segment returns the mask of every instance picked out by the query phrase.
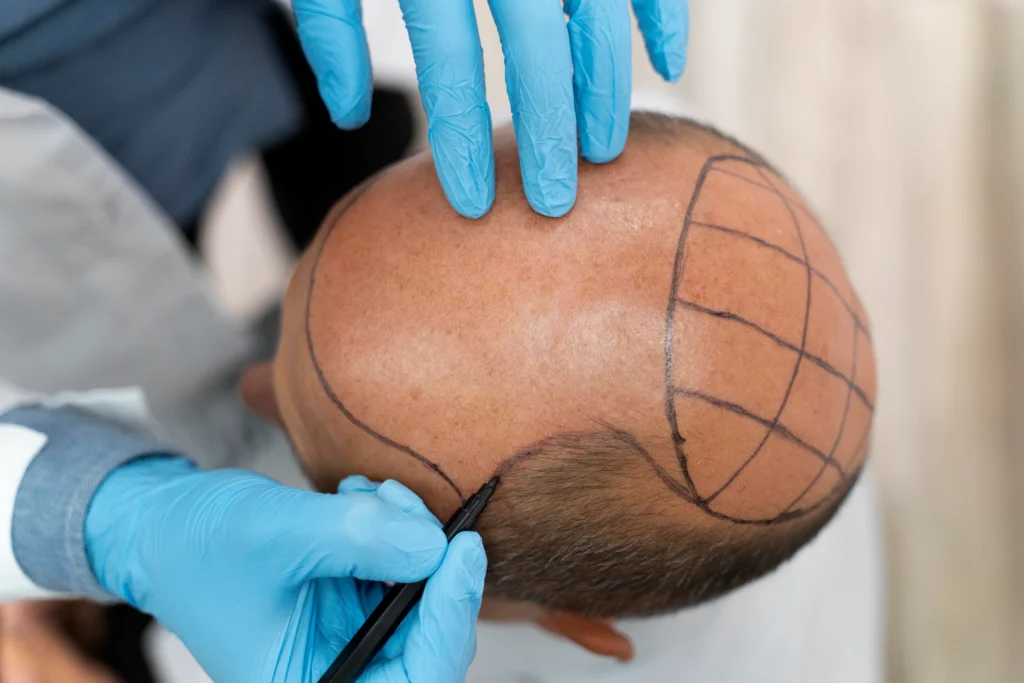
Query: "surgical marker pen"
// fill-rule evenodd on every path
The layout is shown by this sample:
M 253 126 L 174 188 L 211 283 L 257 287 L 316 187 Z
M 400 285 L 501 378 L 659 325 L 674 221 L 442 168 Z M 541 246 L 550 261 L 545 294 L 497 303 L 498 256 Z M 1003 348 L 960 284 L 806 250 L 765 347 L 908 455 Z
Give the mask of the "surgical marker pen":
M 426 579 L 415 583 L 394 585 L 319 680 L 319 683 L 353 683 L 366 666 L 380 650 L 422 596 Z M 471 529 L 487 504 L 499 481 L 499 477 L 494 477 L 469 498 L 452 516 L 444 526 L 443 530 L 449 542 L 460 532 Z

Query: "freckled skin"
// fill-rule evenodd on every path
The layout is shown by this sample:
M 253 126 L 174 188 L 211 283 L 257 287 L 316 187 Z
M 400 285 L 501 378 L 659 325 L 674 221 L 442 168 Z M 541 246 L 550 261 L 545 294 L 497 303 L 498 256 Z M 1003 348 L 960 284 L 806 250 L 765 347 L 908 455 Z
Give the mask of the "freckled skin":
M 774 173 L 747 159 L 708 163 L 715 155 L 747 155 L 697 129 L 673 139 L 634 132 L 621 158 L 605 166 L 581 164 L 578 201 L 567 217 L 555 221 L 533 213 L 523 196 L 511 131 L 498 131 L 496 142 L 497 195 L 491 213 L 476 222 L 459 217 L 447 204 L 427 154 L 407 160 L 340 202 L 295 270 L 285 300 L 282 337 L 274 374 L 279 409 L 301 460 L 318 487 L 328 491 L 347 474 L 398 479 L 417 491 L 442 518 L 519 451 L 556 433 L 593 431 L 603 422 L 628 431 L 642 442 L 656 464 L 704 504 L 675 498 L 668 513 L 695 525 L 771 520 L 825 500 L 855 473 L 863 460 L 874 400 L 874 365 L 866 316 L 827 237 L 800 198 Z M 438 466 L 445 478 L 409 453 Z M 359 424 L 339 412 L 339 401 Z M 654 476 L 642 486 L 661 486 Z

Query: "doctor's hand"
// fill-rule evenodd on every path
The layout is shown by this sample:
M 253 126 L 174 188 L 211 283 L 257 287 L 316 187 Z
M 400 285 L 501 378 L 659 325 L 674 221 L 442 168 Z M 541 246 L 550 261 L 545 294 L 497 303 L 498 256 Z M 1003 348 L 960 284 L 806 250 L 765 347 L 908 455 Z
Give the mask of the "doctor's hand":
M 584 158 L 597 164 L 613 160 L 622 152 L 628 132 L 631 88 L 631 31 L 627 0 L 563 0 L 513 0 L 490 0 L 489 4 L 503 46 L 506 82 L 518 145 L 525 195 L 535 210 L 547 216 L 563 216 L 576 201 L 577 135 Z M 449 201 L 460 214 L 473 218 L 486 214 L 494 199 L 494 166 L 490 116 L 485 97 L 482 51 L 472 0 L 399 0 L 413 49 L 422 100 L 428 121 L 428 136 L 438 174 Z M 372 76 L 359 0 L 293 0 L 299 35 L 334 123 L 344 128 L 357 128 L 369 118 Z M 673 82 L 682 75 L 688 35 L 688 0 L 631 0 L 653 66 L 662 77 Z
M 112 473 L 96 493 L 86 517 L 86 545 L 96 577 L 107 590 L 154 616 L 178 636 L 216 683 L 315 683 L 380 600 L 386 587 L 381 581 L 410 582 L 430 576 L 421 601 L 360 679 L 361 683 L 454 683 L 463 681 L 475 651 L 475 624 L 480 605 L 486 561 L 479 535 L 463 532 L 448 545 L 437 520 L 414 493 L 394 481 L 376 484 L 360 476 L 343 480 L 336 496 L 287 488 L 265 477 L 241 470 L 198 471 L 182 459 L 157 457 L 131 462 Z

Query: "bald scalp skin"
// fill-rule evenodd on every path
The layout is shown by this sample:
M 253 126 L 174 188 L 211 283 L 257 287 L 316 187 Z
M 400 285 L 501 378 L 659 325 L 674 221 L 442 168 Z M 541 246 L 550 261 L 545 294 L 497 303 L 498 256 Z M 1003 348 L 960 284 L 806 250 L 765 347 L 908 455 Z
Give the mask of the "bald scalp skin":
M 301 460 L 318 488 L 330 490 L 347 474 L 398 479 L 415 490 L 442 519 L 492 475 L 530 466 L 530 455 L 555 436 L 609 430 L 629 435 L 629 498 L 682 528 L 725 533 L 739 523 L 785 523 L 838 498 L 847 490 L 863 461 L 874 400 L 874 365 L 866 316 L 827 237 L 800 198 L 759 159 L 699 128 L 689 127 L 677 134 L 635 130 L 621 158 L 606 166 L 581 165 L 577 206 L 561 221 L 534 214 L 522 196 L 513 136 L 506 128 L 495 136 L 497 192 L 493 210 L 480 221 L 465 220 L 449 209 L 427 154 L 400 163 L 341 201 L 295 270 L 286 295 L 281 343 L 274 367 L 278 407 Z

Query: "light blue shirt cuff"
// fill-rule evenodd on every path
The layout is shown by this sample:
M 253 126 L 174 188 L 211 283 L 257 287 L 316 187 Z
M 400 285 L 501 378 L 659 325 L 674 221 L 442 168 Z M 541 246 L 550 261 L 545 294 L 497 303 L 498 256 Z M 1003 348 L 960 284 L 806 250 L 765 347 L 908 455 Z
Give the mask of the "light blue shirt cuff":
M 21 425 L 45 434 L 48 440 L 44 447 L 28 466 L 16 496 L 11 533 L 15 558 L 24 573 L 37 585 L 45 589 L 105 600 L 112 598 L 97 581 L 88 559 L 84 536 L 85 516 L 93 496 L 106 477 L 120 465 L 143 456 L 156 455 L 177 455 L 151 438 L 122 431 L 100 419 L 71 408 L 49 408 L 30 406 L 16 408 L 0 417 L 1 422 Z

